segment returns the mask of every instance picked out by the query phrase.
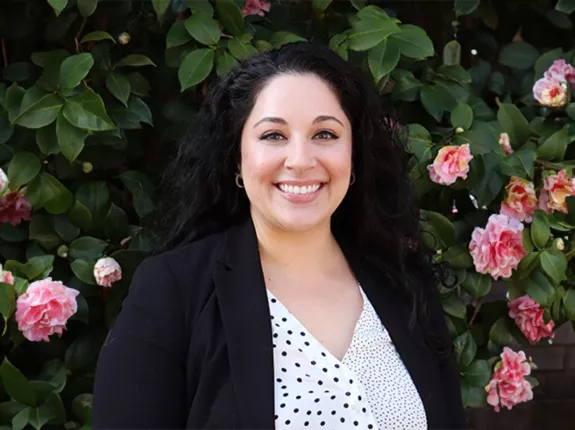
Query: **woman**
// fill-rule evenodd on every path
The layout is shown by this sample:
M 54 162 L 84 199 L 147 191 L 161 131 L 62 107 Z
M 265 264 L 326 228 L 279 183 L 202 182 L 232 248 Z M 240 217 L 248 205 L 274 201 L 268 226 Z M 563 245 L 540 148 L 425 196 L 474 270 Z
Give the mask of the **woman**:
M 156 229 L 163 245 L 139 266 L 122 310 L 101 351 L 96 377 L 93 428 L 200 429 L 351 429 L 465 429 L 456 365 L 431 271 L 418 235 L 418 211 L 406 172 L 403 148 L 394 136 L 393 122 L 385 118 L 377 93 L 347 62 L 325 47 L 296 42 L 248 60 L 211 88 L 200 112 L 167 172 L 164 197 Z

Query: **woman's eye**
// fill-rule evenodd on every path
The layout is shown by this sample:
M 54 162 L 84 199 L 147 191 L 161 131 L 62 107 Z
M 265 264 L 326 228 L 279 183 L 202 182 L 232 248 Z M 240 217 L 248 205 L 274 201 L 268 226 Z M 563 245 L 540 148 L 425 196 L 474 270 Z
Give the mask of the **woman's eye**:
M 327 131 L 324 130 L 317 133 L 315 136 L 323 140 L 336 139 L 338 136 L 331 132 Z
M 283 135 L 277 132 L 273 132 L 271 133 L 265 134 L 260 138 L 263 140 L 279 140 L 284 138 Z

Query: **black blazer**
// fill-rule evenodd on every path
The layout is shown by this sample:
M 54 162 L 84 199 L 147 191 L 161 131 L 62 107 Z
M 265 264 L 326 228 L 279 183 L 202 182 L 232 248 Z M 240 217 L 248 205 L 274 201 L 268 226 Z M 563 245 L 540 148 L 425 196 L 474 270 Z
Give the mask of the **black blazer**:
M 255 231 L 252 222 L 247 223 L 176 249 L 144 260 L 135 273 L 130 290 L 122 309 L 100 352 L 95 381 L 92 429 L 274 429 L 274 380 L 272 337 L 268 304 Z M 353 261 L 353 256 L 346 255 L 354 272 L 389 333 L 421 396 L 426 413 L 429 429 L 467 429 L 461 398 L 457 366 L 453 357 L 446 362 L 439 361 L 424 343 L 420 326 L 409 332 L 407 327 L 409 304 L 390 288 L 376 284 Z M 432 323 L 447 335 L 441 304 L 436 296 L 432 306 Z

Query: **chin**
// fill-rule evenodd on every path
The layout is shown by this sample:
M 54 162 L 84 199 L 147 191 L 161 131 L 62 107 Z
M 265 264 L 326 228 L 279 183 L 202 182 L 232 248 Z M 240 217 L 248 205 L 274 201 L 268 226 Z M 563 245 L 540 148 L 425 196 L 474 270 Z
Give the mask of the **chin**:
M 326 220 L 329 226 L 329 218 L 319 217 L 314 217 L 296 216 L 298 215 L 289 218 L 283 217 L 278 218 L 278 223 L 281 227 L 282 230 L 289 232 L 300 233 L 313 230 L 326 225 Z

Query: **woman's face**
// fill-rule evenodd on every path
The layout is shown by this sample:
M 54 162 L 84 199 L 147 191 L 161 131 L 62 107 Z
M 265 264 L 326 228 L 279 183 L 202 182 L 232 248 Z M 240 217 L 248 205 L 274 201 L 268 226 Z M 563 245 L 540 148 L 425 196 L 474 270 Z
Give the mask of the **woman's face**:
M 273 78 L 257 97 L 254 107 L 243 127 L 241 142 L 241 161 L 240 172 L 251 206 L 251 213 L 254 221 L 282 231 L 301 232 L 330 225 L 330 218 L 345 196 L 350 183 L 352 150 L 352 134 L 351 125 L 336 96 L 322 80 L 314 75 L 286 75 Z

